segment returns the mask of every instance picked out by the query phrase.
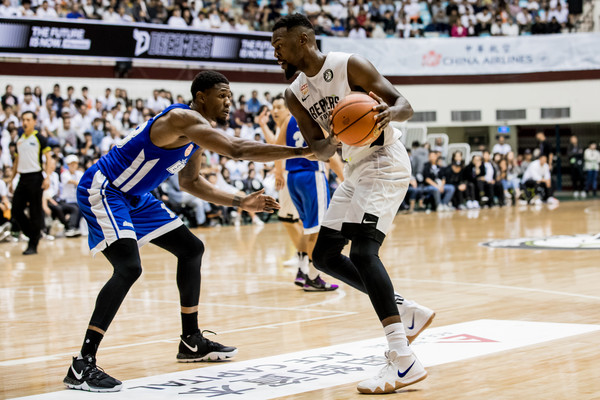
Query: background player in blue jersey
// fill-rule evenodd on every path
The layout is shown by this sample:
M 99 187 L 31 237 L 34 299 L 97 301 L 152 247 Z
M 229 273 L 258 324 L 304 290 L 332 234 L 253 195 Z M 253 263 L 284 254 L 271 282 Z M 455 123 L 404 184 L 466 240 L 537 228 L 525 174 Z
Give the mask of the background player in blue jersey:
M 303 158 L 297 158 L 292 160 L 283 161 L 279 160 L 275 162 L 276 188 L 280 189 L 287 183 L 289 194 L 302 222 L 304 230 L 299 242 L 298 249 L 300 253 L 299 266 L 295 283 L 306 291 L 329 291 L 337 289 L 338 285 L 327 283 L 321 278 L 312 261 L 312 254 L 317 238 L 321 222 L 329 204 L 330 196 L 324 163 Z M 279 132 L 276 139 L 276 144 L 298 147 L 304 147 L 306 144 L 295 119 L 290 113 L 283 97 L 278 95 L 273 102 L 273 113 L 277 120 Z M 334 154 L 331 159 L 333 163 L 341 163 L 338 155 Z M 283 172 L 283 163 L 287 172 L 287 177 Z
M 96 366 L 96 353 L 101 340 L 130 288 L 142 272 L 138 246 L 151 242 L 177 256 L 177 283 L 180 295 L 182 331 L 177 360 L 181 362 L 208 361 L 230 358 L 238 352 L 236 348 L 222 345 L 204 338 L 198 327 L 198 306 L 200 291 L 200 267 L 205 245 L 185 227 L 180 219 L 161 202 L 149 193 L 168 177 L 178 172 L 181 189 L 212 203 L 238 207 L 246 210 L 271 212 L 279 207 L 274 198 L 264 195 L 262 190 L 243 197 L 225 192 L 215 187 L 200 175 L 202 147 L 230 158 L 266 162 L 284 158 L 301 157 L 310 154 L 307 148 L 287 147 L 248 141 L 229 136 L 211 127 L 211 122 L 226 122 L 231 104 L 231 93 L 228 80 L 222 74 L 212 71 L 203 71 L 196 76 L 191 87 L 192 105 L 174 104 L 140 126 L 85 172 L 78 186 L 78 202 L 89 229 L 89 244 L 93 255 L 101 251 L 113 266 L 115 272 L 99 293 L 80 353 L 72 362 L 63 383 L 69 388 L 103 392 L 120 390 L 121 383 Z

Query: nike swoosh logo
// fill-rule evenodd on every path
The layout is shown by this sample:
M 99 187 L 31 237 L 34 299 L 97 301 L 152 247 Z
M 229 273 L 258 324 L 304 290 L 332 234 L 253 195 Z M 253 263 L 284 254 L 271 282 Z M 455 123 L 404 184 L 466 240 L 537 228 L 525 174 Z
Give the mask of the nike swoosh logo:
M 189 345 L 183 340 L 182 339 L 183 344 L 189 349 L 193 352 L 197 352 L 198 350 L 198 345 L 196 345 L 193 347 L 192 347 Z
M 309 96 L 305 96 L 304 98 L 303 96 L 301 100 L 304 102 L 307 98 L 308 99 Z
M 398 369 L 398 375 L 400 378 L 404 378 L 411 369 L 415 363 L 417 361 L 415 360 L 402 374 Z
M 413 329 L 414 327 L 414 312 L 412 316 L 412 321 L 410 326 L 408 326 L 408 329 Z
M 363 223 L 361 224 L 374 224 L 378 223 L 375 221 L 371 221 L 365 220 L 361 222 Z
M 71 370 L 73 373 L 77 380 L 81 380 L 83 373 L 83 369 L 79 374 L 73 367 L 73 365 L 71 365 Z

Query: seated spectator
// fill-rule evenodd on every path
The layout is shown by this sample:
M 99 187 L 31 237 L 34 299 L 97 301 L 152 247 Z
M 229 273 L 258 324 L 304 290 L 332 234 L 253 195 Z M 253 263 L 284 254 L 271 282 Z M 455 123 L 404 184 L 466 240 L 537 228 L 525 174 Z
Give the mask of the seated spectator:
M 473 203 L 475 199 L 474 185 L 466 179 L 464 172 L 465 167 L 462 152 L 456 150 L 451 157 L 451 163 L 443 171 L 447 183 L 455 187 L 455 191 L 452 200 L 454 207 L 462 210 L 476 208 L 476 207 Z
M 65 158 L 65 164 L 67 168 L 61 173 L 60 180 L 60 187 L 61 185 L 59 206 L 63 215 L 61 221 L 65 227 L 65 236 L 68 237 L 80 236 L 79 226 L 81 218 L 81 213 L 77 201 L 76 193 L 78 184 L 83 174 L 79 167 L 79 156 L 72 154 Z M 68 223 L 65 219 L 64 214 L 69 215 Z
M 80 157 L 84 160 L 93 159 L 100 155 L 100 151 L 98 147 L 93 143 L 93 139 L 92 135 L 89 131 L 84 133 L 84 141 L 80 144 L 78 153 Z
M 475 203 L 472 202 L 473 208 L 478 208 L 489 201 L 491 188 L 489 184 L 485 181 L 486 169 L 483 164 L 482 157 L 478 155 L 474 155 L 469 165 L 465 167 L 464 174 L 466 180 L 472 184 L 475 190 Z
M 437 151 L 431 150 L 429 154 L 429 161 L 423 166 L 423 189 L 425 193 L 431 195 L 433 199 L 433 209 L 441 211 L 451 211 L 450 201 L 451 201 L 455 191 L 455 187 L 449 184 L 447 184 L 445 178 L 441 172 L 441 169 L 438 165 L 438 160 L 441 154 Z
M 451 31 L 451 36 L 454 37 L 467 37 L 468 35 L 468 29 L 463 26 L 461 20 L 457 18 L 455 22 L 452 26 Z
M 500 178 L 500 172 L 497 163 L 491 160 L 490 156 L 490 152 L 487 150 L 483 150 L 483 161 L 485 168 L 485 180 L 488 184 L 491 189 L 489 193 L 488 200 L 487 204 L 490 208 L 495 205 L 494 197 L 498 199 L 498 205 L 503 207 L 505 203 L 504 190 Z
M 44 0 L 41 5 L 41 7 L 38 7 L 36 11 L 36 16 L 41 19 L 51 19 L 58 18 L 58 13 L 57 13 L 55 8 L 49 6 L 48 1 Z
M 551 178 L 550 170 L 546 155 L 542 154 L 537 160 L 531 162 L 524 173 L 522 181 L 527 192 L 525 196 L 526 196 L 527 203 L 532 203 L 537 204 L 541 202 L 548 202 L 549 204 L 558 203 L 558 200 L 552 197 L 554 191 Z
M 493 20 L 493 16 L 488 7 L 484 7 L 480 12 L 476 14 L 477 22 L 475 28 L 477 35 L 481 35 L 483 33 L 490 33 L 490 28 Z
M 100 146 L 100 150 L 102 155 L 108 153 L 112 147 L 118 143 L 122 136 L 120 131 L 116 127 L 111 124 L 107 122 L 106 124 L 107 130 L 108 128 L 109 135 L 104 137 L 101 142 Z
M 358 24 L 357 20 L 355 18 L 351 18 L 349 21 L 349 29 L 348 38 L 353 39 L 363 39 L 367 38 L 367 34 L 364 28 Z
M 514 169 L 510 168 L 509 164 L 506 158 L 501 158 L 498 164 L 499 172 L 499 176 L 504 192 L 504 198 L 512 198 L 512 204 L 515 205 L 517 200 L 520 196 L 520 181 L 515 173 Z

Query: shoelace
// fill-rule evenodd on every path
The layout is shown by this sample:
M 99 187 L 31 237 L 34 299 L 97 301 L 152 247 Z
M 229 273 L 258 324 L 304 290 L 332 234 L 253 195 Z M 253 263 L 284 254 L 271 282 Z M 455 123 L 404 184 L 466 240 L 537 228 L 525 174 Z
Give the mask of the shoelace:
M 385 354 L 386 361 L 386 365 L 380 370 L 378 374 L 378 378 L 383 378 L 386 372 L 389 368 L 394 368 L 393 363 L 390 357 L 389 356 L 389 351 L 386 351 Z
M 87 360 L 88 362 L 84 368 L 83 373 L 84 375 L 88 375 L 91 378 L 103 379 L 104 377 L 108 376 L 102 368 L 96 365 L 94 360 L 92 358 L 91 360 Z

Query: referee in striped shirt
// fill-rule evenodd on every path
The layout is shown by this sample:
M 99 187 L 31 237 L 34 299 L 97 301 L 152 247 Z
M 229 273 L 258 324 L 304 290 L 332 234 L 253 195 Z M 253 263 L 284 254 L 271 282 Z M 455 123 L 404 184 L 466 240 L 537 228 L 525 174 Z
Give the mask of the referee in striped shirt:
M 29 239 L 27 249 L 22 253 L 25 255 L 36 254 L 43 224 L 42 197 L 43 191 L 49 187 L 51 174 L 54 164 L 52 157 L 48 154 L 51 150 L 47 143 L 47 139 L 34 128 L 37 120 L 36 114 L 30 111 L 26 111 L 21 115 L 24 132 L 17 141 L 17 151 L 11 181 L 13 181 L 18 172 L 20 176 L 19 181 L 13 195 L 12 206 L 12 214 L 14 219 L 19 225 L 22 231 Z M 29 209 L 29 218 L 25 214 L 25 209 L 28 205 Z M 46 177 L 43 176 L 42 170 L 46 171 Z M 44 164 L 43 159 L 42 155 L 46 155 Z

